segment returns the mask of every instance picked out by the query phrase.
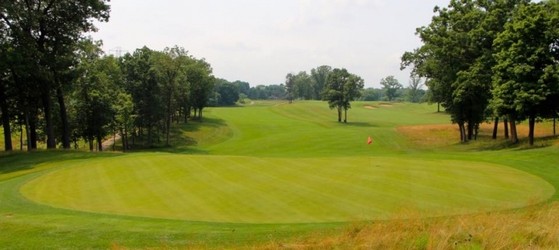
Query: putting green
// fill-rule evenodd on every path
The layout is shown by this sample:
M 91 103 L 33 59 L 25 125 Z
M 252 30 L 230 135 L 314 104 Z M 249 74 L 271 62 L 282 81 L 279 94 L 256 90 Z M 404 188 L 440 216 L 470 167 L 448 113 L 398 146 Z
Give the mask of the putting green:
M 476 212 L 521 207 L 545 200 L 554 193 L 554 187 L 538 177 L 505 166 L 479 162 L 401 158 L 369 157 L 334 158 L 266 158 L 231 156 L 202 156 L 159 154 L 134 154 L 120 157 L 65 162 L 60 168 L 37 177 L 21 187 L 22 194 L 30 200 L 55 207 L 84 211 L 125 215 L 198 221 L 244 223 L 308 223 L 379 219 L 387 219 L 408 209 L 431 216 Z

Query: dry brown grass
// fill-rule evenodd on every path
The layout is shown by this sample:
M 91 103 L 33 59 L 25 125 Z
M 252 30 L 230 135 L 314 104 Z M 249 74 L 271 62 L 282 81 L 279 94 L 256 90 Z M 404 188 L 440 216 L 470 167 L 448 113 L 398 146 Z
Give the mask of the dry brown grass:
M 439 124 L 435 125 L 425 125 L 403 126 L 397 128 L 397 131 L 408 138 L 412 143 L 420 147 L 441 147 L 456 144 L 459 140 L 459 131 L 457 125 L 453 124 Z M 536 137 L 541 138 L 553 136 L 553 129 L 550 123 L 538 123 L 535 128 L 535 133 Z M 480 139 L 484 139 L 491 138 L 493 130 L 493 124 L 485 123 L 480 125 L 478 137 Z M 527 124 L 519 124 L 517 127 L 517 131 L 519 138 L 527 138 L 529 130 Z M 503 124 L 499 123 L 498 139 L 503 141 L 504 135 Z M 559 143 L 556 140 L 555 144 Z
M 499 212 L 460 216 L 445 218 L 423 218 L 400 220 L 394 220 L 351 225 L 341 232 L 331 236 L 314 236 L 289 242 L 271 242 L 265 245 L 252 247 L 252 249 L 559 249 L 559 203 L 554 203 L 517 211 Z

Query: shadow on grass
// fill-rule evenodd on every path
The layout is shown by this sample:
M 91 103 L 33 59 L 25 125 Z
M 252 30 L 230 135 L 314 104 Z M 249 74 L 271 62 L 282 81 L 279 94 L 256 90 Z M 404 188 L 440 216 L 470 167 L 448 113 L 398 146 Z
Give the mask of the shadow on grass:
M 467 144 L 471 144 L 471 150 L 478 151 L 496 151 L 508 149 L 521 151 L 539 149 L 548 147 L 553 146 L 554 141 L 556 141 L 559 137 L 559 136 L 553 136 L 537 137 L 534 141 L 534 145 L 529 145 L 529 138 L 519 138 L 519 143 L 514 143 L 507 139 L 493 139 L 489 136 L 479 136 L 478 140 L 466 143 Z
M 102 157 L 111 157 L 120 156 L 123 154 L 113 153 L 101 153 L 97 152 L 93 153 L 89 152 L 68 150 L 38 150 L 40 151 L 24 152 L 20 151 L 0 153 L 0 174 L 6 174 L 14 172 L 33 169 L 37 165 L 43 163 L 56 161 L 71 160 L 88 159 Z
M 192 147 L 198 146 L 199 143 L 193 134 L 200 133 L 202 129 L 216 130 L 222 127 L 227 126 L 224 120 L 216 118 L 203 118 L 203 121 L 196 120 L 190 121 L 187 123 L 174 124 L 171 129 L 169 136 L 169 143 L 167 146 L 165 135 L 161 133 L 161 134 L 155 136 L 155 143 L 148 145 L 146 136 L 137 137 L 131 147 L 130 152 L 161 152 L 187 154 L 209 154 L 206 150 L 197 149 Z M 122 150 L 122 146 L 120 145 L 114 148 L 116 150 Z M 236 107 L 228 107 L 232 109 Z

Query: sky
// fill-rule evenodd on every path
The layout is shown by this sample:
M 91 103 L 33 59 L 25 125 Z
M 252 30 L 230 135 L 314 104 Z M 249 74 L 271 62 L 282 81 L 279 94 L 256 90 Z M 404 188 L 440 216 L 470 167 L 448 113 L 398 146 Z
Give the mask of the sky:
M 120 51 L 132 53 L 136 49 L 145 46 L 155 50 L 162 50 L 166 47 L 181 46 L 196 58 L 204 58 L 212 65 L 214 76 L 231 81 L 239 80 L 249 82 L 251 86 L 284 83 L 286 74 L 310 70 L 322 65 L 328 65 L 334 68 L 344 68 L 364 79 L 366 87 L 380 87 L 380 80 L 390 75 L 394 76 L 406 87 L 409 83 L 409 70 L 400 71 L 400 59 L 403 53 L 421 47 L 421 41 L 415 34 L 416 28 L 430 24 L 434 6 L 447 6 L 450 0 L 237 0 L 114 0 L 109 3 L 112 7 L 109 22 L 96 24 L 98 31 L 91 36 L 102 42 L 105 53 L 114 54 Z

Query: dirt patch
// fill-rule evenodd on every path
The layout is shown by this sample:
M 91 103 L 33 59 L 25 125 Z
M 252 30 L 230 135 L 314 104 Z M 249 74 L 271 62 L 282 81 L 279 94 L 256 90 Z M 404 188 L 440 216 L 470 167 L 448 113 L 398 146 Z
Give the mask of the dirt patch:
M 370 105 L 365 105 L 364 108 L 366 109 L 373 110 L 378 108 Z

